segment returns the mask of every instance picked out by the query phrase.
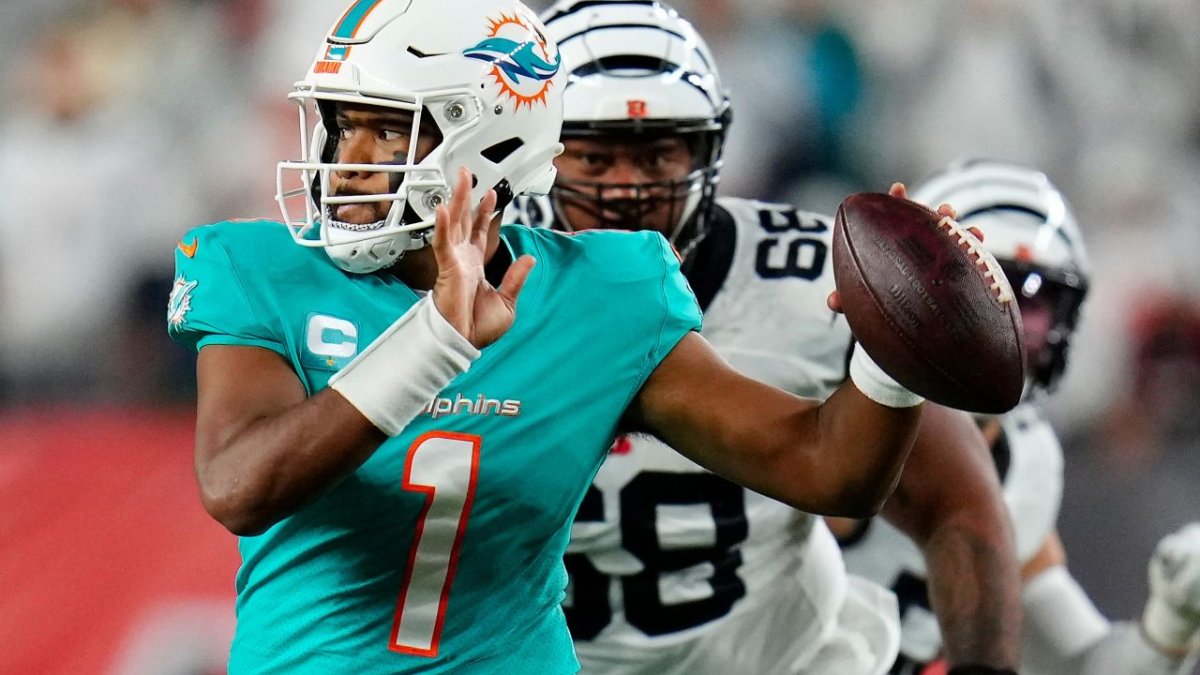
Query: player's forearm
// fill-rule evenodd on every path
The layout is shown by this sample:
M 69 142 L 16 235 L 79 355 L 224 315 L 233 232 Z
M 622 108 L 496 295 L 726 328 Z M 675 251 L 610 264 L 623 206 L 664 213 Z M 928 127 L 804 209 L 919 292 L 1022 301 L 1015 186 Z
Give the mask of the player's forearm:
M 731 382 L 728 406 L 737 408 L 753 404 L 754 409 L 728 417 L 739 422 L 710 427 L 711 433 L 703 436 L 683 435 L 666 439 L 673 447 L 680 448 L 708 469 L 808 513 L 856 518 L 868 517 L 878 512 L 895 486 L 920 422 L 920 407 L 889 408 L 871 401 L 847 383 L 820 405 L 750 381 L 744 392 Z M 757 455 L 757 462 L 744 461 L 749 454 Z
M 736 373 L 699 335 L 686 336 L 653 372 L 630 407 L 625 421 L 630 429 L 652 433 L 696 463 L 721 476 L 804 511 L 822 515 L 862 517 L 875 513 L 892 489 L 920 423 L 920 406 L 892 409 L 873 402 L 848 383 L 821 405 Z
M 823 403 L 817 411 L 820 434 L 820 472 L 828 478 L 830 485 L 839 487 L 841 492 L 836 498 L 839 502 L 852 505 L 855 512 L 834 514 L 827 511 L 821 513 L 861 518 L 876 514 L 894 490 L 905 462 L 909 455 L 920 424 L 922 406 L 895 408 L 881 405 L 869 399 L 848 381 Z
M 672 404 L 664 406 L 661 389 L 643 390 L 642 405 L 630 422 L 633 429 L 653 433 L 673 448 L 715 473 L 808 513 L 862 518 L 876 513 L 893 488 L 920 419 L 916 409 L 889 409 L 874 403 L 855 391 L 839 391 L 822 406 L 733 373 L 712 388 L 721 391 L 720 396 L 686 395 L 685 391 L 669 395 Z
M 884 516 L 921 547 L 926 565 L 930 602 L 939 622 L 951 665 L 971 664 L 1013 669 L 1017 658 L 1020 620 L 1020 579 L 1009 518 L 984 437 L 968 414 L 933 404 L 926 404 L 919 434 L 898 488 L 884 509 Z
M 326 492 L 359 467 L 387 437 L 334 390 L 324 390 L 311 398 L 271 416 L 258 419 L 224 439 L 198 439 L 196 470 L 203 502 L 210 515 L 236 535 L 249 536 L 260 533 Z
M 734 480 L 803 511 L 819 515 L 864 518 L 877 514 L 895 487 L 920 425 L 921 405 L 897 409 L 875 403 L 847 382 L 818 407 L 780 392 L 769 405 L 770 414 L 757 414 L 749 424 L 739 425 L 718 437 L 721 448 L 755 448 L 761 456 L 760 475 L 737 476 L 745 465 L 731 465 Z M 735 454 L 721 450 L 710 453 L 720 461 L 729 461 Z M 741 398 L 765 403 L 766 394 Z
M 429 295 L 417 302 L 352 361 L 330 378 L 327 389 L 289 404 L 230 395 L 227 369 L 206 366 L 202 354 L 198 429 L 216 430 L 198 434 L 196 465 L 206 509 L 230 530 L 242 535 L 259 533 L 319 496 L 357 469 L 388 436 L 399 436 L 420 413 L 426 404 L 481 355 L 477 348 L 443 318 Z M 292 386 L 294 375 L 272 354 L 259 364 L 261 378 L 273 380 L 289 398 L 303 395 Z M 230 358 L 261 358 L 263 350 L 223 354 Z M 206 377 L 216 371 L 215 394 L 204 395 Z
M 942 631 L 945 654 L 950 665 L 976 664 L 1015 669 L 1018 661 L 1021 616 L 1019 596 L 1019 577 L 1010 537 L 1006 530 L 992 525 L 996 520 L 989 517 L 973 519 L 966 513 L 938 526 L 922 544 L 927 569 L 930 600 Z

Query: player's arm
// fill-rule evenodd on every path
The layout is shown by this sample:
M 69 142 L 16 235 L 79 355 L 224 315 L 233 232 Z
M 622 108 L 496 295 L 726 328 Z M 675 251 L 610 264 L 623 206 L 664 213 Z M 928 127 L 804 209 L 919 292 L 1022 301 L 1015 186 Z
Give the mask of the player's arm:
M 727 365 L 698 333 L 688 333 L 652 372 L 629 409 L 632 426 L 648 431 L 699 464 L 728 479 L 811 513 L 863 517 L 876 513 L 893 488 L 919 425 L 921 405 L 890 407 L 874 402 L 848 381 L 823 403 L 804 399 L 743 376 Z
M 246 346 L 211 345 L 200 349 L 197 363 L 198 391 L 195 469 L 204 506 L 211 516 L 236 535 L 256 535 L 319 496 L 355 470 L 387 437 L 335 390 L 326 389 L 309 398 L 296 374 L 282 357 L 269 349 Z
M 534 261 L 527 255 L 513 262 L 498 289 L 486 282 L 483 269 L 487 247 L 499 241 L 492 216 L 497 201 L 494 191 L 488 193 L 474 210 L 469 206 L 471 174 L 462 168 L 449 203 L 438 207 L 433 246 L 439 272 L 433 292 L 418 302 L 330 380 L 329 387 L 308 398 L 300 380 L 281 356 L 265 348 L 211 345 L 201 349 L 198 361 L 198 404 L 196 470 L 206 510 L 231 531 L 244 535 L 258 534 L 327 491 L 362 464 L 387 437 L 399 435 L 431 399 L 513 324 L 516 300 Z
M 932 404 L 925 405 L 921 427 L 894 494 L 884 506 L 881 514 L 921 548 L 926 563 L 930 600 L 942 633 L 949 665 L 984 665 L 996 668 L 1015 668 L 1018 660 L 1021 586 L 1012 533 L 995 469 L 982 434 L 967 414 Z
M 1140 621 L 1109 623 L 1070 574 L 1062 545 L 1056 532 L 1049 535 L 1038 552 L 1021 570 L 1025 583 L 1022 595 L 1025 619 L 1022 644 L 1023 661 L 1029 664 L 1028 672 L 1064 675 L 1181 675 L 1192 672 L 1197 659 L 1197 640 L 1200 635 L 1200 525 L 1191 524 L 1161 540 L 1150 563 L 1150 596 Z
M 358 468 L 390 436 L 399 435 L 431 399 L 479 355 L 478 350 L 434 307 L 435 299 L 428 296 L 417 303 L 330 380 L 330 386 L 310 397 L 290 365 L 278 353 L 261 347 L 212 345 L 201 348 L 198 359 L 198 408 L 195 466 L 203 502 L 211 515 L 237 535 L 256 535 L 320 496 Z

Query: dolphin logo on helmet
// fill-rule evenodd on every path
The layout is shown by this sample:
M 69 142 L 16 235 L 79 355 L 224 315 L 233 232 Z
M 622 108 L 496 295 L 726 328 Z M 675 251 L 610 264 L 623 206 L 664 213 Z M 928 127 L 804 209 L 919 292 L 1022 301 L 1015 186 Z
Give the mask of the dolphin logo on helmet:
M 535 42 L 518 43 L 507 38 L 493 37 L 484 40 L 463 52 L 465 56 L 495 63 L 515 84 L 520 84 L 522 76 L 539 81 L 547 81 L 556 74 L 561 64 L 561 55 L 557 55 L 552 63 L 541 58 L 534 53 Z
M 537 27 L 517 16 L 501 15 L 499 19 L 490 19 L 490 30 L 489 35 L 462 52 L 465 57 L 493 64 L 491 75 L 502 92 L 515 100 L 517 110 L 523 105 L 531 107 L 536 103 L 547 105 L 546 95 L 561 66 L 561 55 L 555 50 L 551 58 L 551 48 Z

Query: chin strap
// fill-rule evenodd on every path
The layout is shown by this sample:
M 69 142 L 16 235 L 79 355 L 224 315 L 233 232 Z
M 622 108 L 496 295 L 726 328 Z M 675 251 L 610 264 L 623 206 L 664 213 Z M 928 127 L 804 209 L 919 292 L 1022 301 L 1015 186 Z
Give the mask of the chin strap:
M 354 224 L 330 219 L 327 226 L 325 252 L 341 270 L 355 274 L 365 274 L 388 268 L 397 262 L 406 252 L 423 248 L 429 244 L 433 230 L 432 226 L 419 230 L 385 233 L 363 239 L 362 235 L 381 228 L 386 221 L 379 221 L 369 224 Z

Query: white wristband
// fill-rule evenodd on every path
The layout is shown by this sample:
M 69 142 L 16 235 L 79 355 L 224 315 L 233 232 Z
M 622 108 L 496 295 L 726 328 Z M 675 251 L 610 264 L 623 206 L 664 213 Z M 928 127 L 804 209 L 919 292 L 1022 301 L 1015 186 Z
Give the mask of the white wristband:
M 906 389 L 880 368 L 869 356 L 860 344 L 856 344 L 849 364 L 849 375 L 854 384 L 862 393 L 875 402 L 888 407 L 899 408 L 912 407 L 923 402 L 924 398 Z
M 1078 657 L 1103 639 L 1110 631 L 1110 623 L 1098 610 L 1064 565 L 1055 565 L 1042 571 L 1024 583 L 1021 594 L 1025 633 L 1036 635 L 1036 640 L 1026 640 L 1025 649 L 1034 644 L 1049 651 L 1055 663 L 1067 662 Z
M 373 424 L 390 436 L 396 436 L 456 377 L 467 370 L 481 353 L 441 315 L 432 299 L 432 294 L 421 299 L 345 367 L 330 379 L 329 386 L 340 393 Z

